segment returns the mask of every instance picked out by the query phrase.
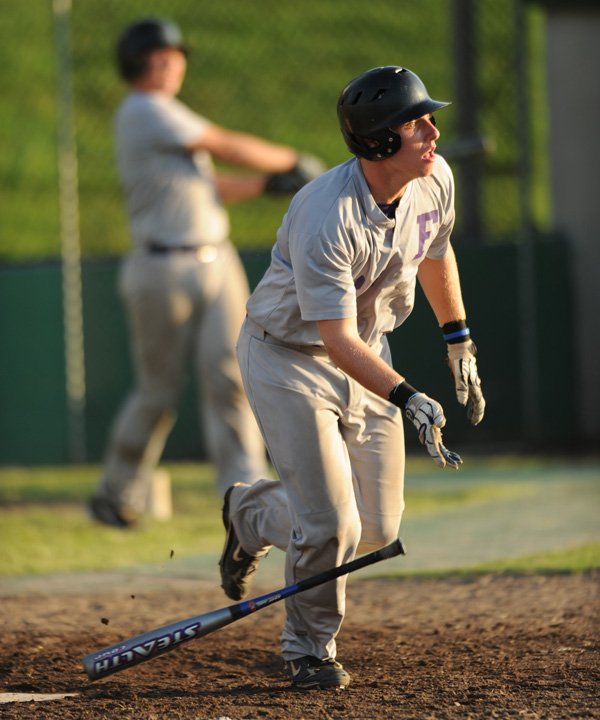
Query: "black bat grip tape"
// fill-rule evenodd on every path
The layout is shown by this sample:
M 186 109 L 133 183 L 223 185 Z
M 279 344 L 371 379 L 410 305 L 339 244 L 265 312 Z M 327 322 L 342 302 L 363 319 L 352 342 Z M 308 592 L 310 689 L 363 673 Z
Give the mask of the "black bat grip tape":
M 390 544 L 347 563 L 296 583 L 297 591 L 306 590 L 328 581 L 375 563 L 399 555 L 405 555 L 406 551 L 405 547 L 401 539 L 398 538 Z

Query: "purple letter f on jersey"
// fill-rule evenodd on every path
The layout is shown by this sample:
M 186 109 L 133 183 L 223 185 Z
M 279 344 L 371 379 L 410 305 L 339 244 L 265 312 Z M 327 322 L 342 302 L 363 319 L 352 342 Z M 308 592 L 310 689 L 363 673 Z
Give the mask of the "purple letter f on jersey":
M 419 226 L 419 242 L 418 253 L 414 256 L 413 260 L 421 257 L 423 253 L 425 242 L 430 236 L 430 231 L 426 228 L 429 221 L 438 223 L 439 214 L 438 210 L 432 210 L 432 211 L 418 215 L 417 218 L 417 222 Z

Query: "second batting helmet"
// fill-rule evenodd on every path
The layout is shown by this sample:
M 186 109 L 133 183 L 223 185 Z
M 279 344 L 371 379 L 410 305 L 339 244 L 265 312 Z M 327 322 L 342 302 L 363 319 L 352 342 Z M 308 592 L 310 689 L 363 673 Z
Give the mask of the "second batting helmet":
M 184 43 L 181 31 L 177 25 L 170 20 L 159 18 L 149 18 L 140 20 L 126 27 L 120 36 L 117 43 L 117 62 L 120 73 L 124 79 L 130 81 L 136 79 L 144 72 L 146 54 L 153 50 L 168 47 L 176 48 L 187 54 L 188 50 Z
M 371 69 L 350 81 L 340 95 L 337 107 L 339 121 L 342 133 L 349 150 L 355 155 L 371 160 L 382 160 L 395 154 L 400 149 L 401 137 L 391 128 L 443 108 L 451 103 L 436 101 L 430 98 L 425 86 L 418 76 L 408 69 L 397 66 L 384 66 Z

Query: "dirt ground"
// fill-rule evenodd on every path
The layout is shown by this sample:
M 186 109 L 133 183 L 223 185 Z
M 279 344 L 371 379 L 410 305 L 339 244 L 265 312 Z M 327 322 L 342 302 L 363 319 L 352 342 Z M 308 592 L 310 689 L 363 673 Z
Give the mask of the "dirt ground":
M 0 693 L 77 693 L 72 697 L 49 701 L 0 704 L 0 718 L 78 718 L 240 720 L 270 718 L 329 720 L 335 718 L 462 719 L 517 718 L 526 719 L 600 718 L 600 664 L 598 660 L 598 593 L 600 572 L 574 575 L 488 575 L 457 579 L 358 579 L 348 584 L 347 617 L 338 640 L 338 656 L 353 678 L 348 690 L 299 691 L 289 688 L 278 652 L 278 640 L 283 614 L 282 602 L 153 660 L 91 684 L 83 672 L 81 661 L 84 654 L 161 625 L 229 604 L 220 591 L 205 581 L 170 580 L 141 592 L 138 586 L 106 587 L 101 593 L 38 593 L 5 597 L 0 600 L 0 620 L 4 626 L 0 659 Z

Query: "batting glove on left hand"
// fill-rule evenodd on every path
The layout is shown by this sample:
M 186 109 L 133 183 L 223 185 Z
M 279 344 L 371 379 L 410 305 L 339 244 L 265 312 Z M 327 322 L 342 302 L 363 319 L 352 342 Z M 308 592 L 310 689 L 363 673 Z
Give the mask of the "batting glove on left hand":
M 325 172 L 327 168 L 324 162 L 316 156 L 304 153 L 299 155 L 296 165 L 291 169 L 285 172 L 273 173 L 268 176 L 265 188 L 265 192 L 272 195 L 294 194 L 306 184 L 320 175 Z
M 449 450 L 443 445 L 441 429 L 445 426 L 446 420 L 441 405 L 437 402 L 423 393 L 417 392 L 408 399 L 405 406 L 405 413 L 407 417 L 416 426 L 420 441 L 436 464 L 442 468 L 448 465 L 456 470 L 463 461 L 458 454 Z
M 483 418 L 486 404 L 481 389 L 481 383 L 478 373 L 475 356 L 477 351 L 474 343 L 470 340 L 463 343 L 448 344 L 448 364 L 454 378 L 456 395 L 459 404 L 467 406 L 467 417 L 473 425 L 477 425 Z

